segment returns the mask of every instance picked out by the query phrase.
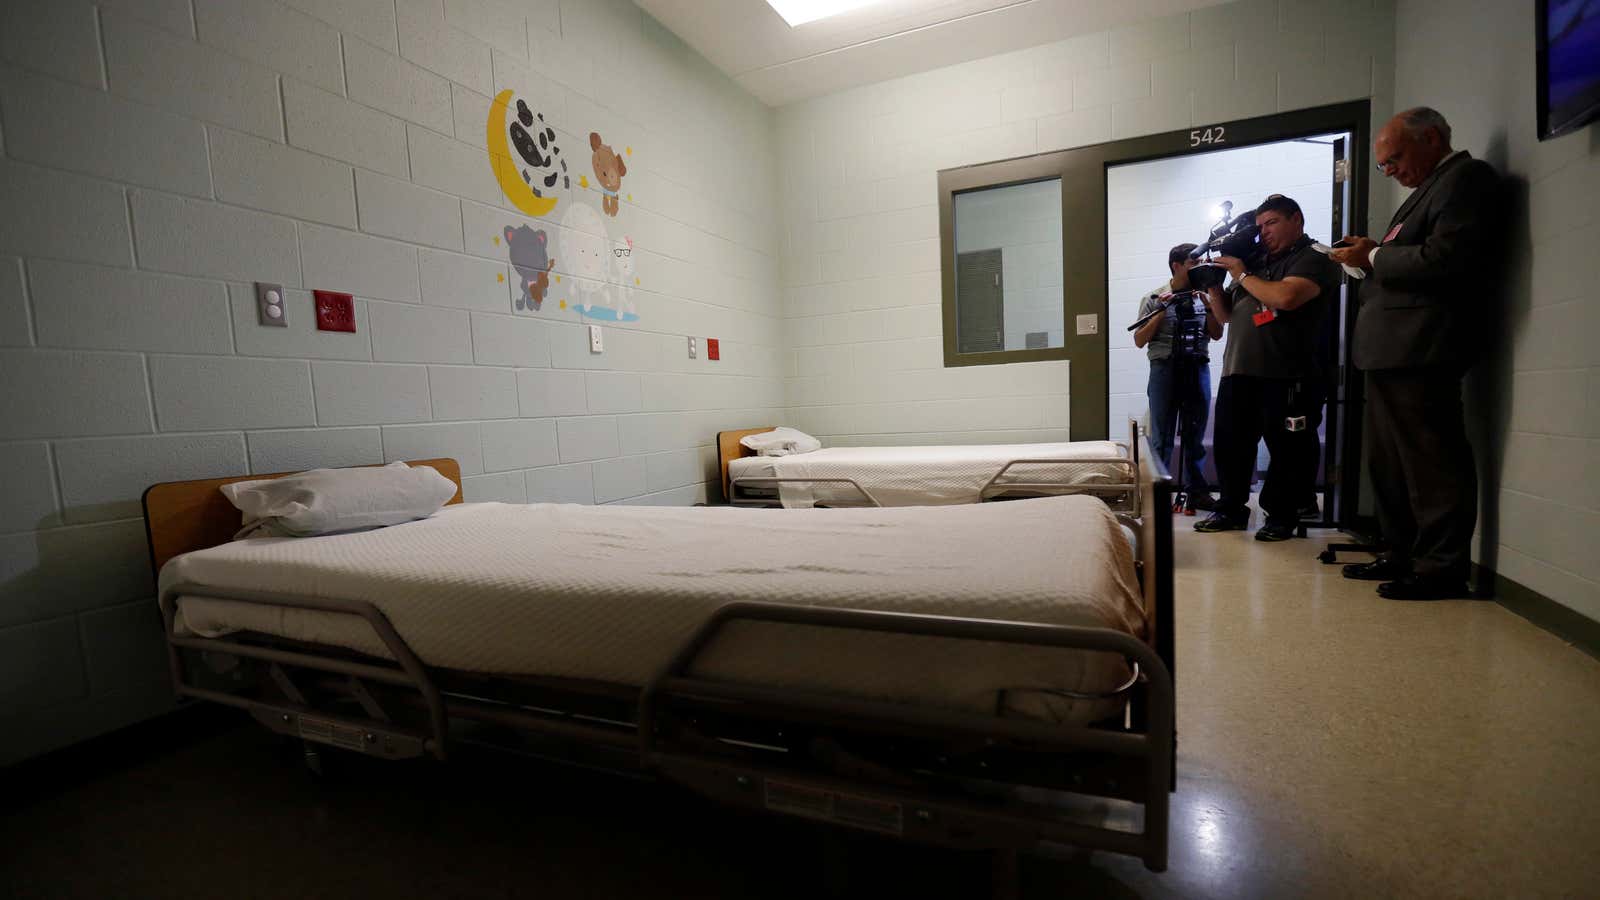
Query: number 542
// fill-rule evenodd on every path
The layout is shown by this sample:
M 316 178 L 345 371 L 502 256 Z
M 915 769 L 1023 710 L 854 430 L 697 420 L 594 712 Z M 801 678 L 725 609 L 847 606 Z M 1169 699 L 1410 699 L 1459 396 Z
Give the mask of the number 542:
M 1191 148 L 1206 144 L 1218 144 L 1225 143 L 1225 126 L 1216 126 L 1209 128 L 1192 130 L 1189 135 Z

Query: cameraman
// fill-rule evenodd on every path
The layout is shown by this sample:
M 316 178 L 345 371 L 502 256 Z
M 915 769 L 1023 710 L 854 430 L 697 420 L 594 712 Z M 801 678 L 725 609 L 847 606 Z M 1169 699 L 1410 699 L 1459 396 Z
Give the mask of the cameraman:
M 1319 444 L 1317 434 L 1326 390 L 1320 336 L 1340 283 L 1341 271 L 1336 263 L 1312 249 L 1299 205 L 1292 199 L 1274 193 L 1256 209 L 1255 221 L 1260 233 L 1256 256 L 1248 262 L 1226 255 L 1217 258 L 1234 280 L 1219 310 L 1228 328 L 1223 374 L 1218 391 L 1214 441 L 1221 495 L 1213 515 L 1195 525 L 1197 532 L 1245 530 L 1249 522 L 1248 502 L 1257 447 L 1264 436 L 1271 458 L 1259 501 L 1267 520 L 1254 536 L 1261 541 L 1283 541 L 1293 536 L 1301 508 L 1313 495 Z
M 1153 450 L 1163 465 L 1170 465 L 1177 420 L 1183 421 L 1182 442 L 1183 472 L 1179 473 L 1188 498 L 1187 511 L 1213 509 L 1213 502 L 1200 465 L 1205 456 L 1203 441 L 1211 400 L 1209 353 L 1202 343 L 1196 351 L 1192 341 L 1180 338 L 1185 330 L 1203 329 L 1206 341 L 1222 338 L 1223 322 L 1211 309 L 1223 299 L 1220 288 L 1211 288 L 1206 298 L 1203 324 L 1193 321 L 1197 316 L 1189 271 L 1197 262 L 1189 256 L 1197 247 L 1191 243 L 1174 246 L 1168 253 L 1169 282 L 1142 298 L 1137 318 L 1155 315 L 1133 332 L 1135 347 L 1146 348 L 1150 368 L 1147 386 L 1154 442 Z

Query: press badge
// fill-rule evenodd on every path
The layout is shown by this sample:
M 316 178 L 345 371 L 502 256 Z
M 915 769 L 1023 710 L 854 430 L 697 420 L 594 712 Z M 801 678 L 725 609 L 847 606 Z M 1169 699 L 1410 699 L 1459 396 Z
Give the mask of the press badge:
M 1276 310 L 1271 308 L 1264 308 L 1252 316 L 1252 320 L 1257 327 L 1264 326 L 1271 323 L 1276 318 Z

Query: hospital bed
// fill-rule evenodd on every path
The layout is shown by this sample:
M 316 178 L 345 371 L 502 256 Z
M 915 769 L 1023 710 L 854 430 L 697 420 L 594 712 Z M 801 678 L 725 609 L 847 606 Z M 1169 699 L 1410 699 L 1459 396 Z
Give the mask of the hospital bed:
M 1129 442 L 1089 441 L 1001 445 L 834 447 L 782 456 L 762 456 L 740 442 L 746 437 L 775 430 L 769 427 L 720 432 L 717 440 L 725 496 L 731 505 L 768 507 L 931 506 L 1069 494 L 1093 494 L 1125 513 L 1137 509 L 1136 421 L 1129 421 Z
M 448 757 L 453 745 L 478 744 L 675 783 L 726 804 L 936 845 L 1010 853 L 1047 841 L 1134 855 L 1155 871 L 1166 867 L 1169 796 L 1174 769 L 1172 544 L 1168 478 L 1143 454 L 1140 510 L 1123 516 L 1084 496 L 941 508 L 799 511 L 783 516 L 745 509 L 460 504 L 460 494 L 431 518 L 355 534 L 232 541 L 241 519 L 217 488 L 239 478 L 163 483 L 145 492 L 144 509 L 173 681 L 180 696 L 238 707 L 272 730 L 320 746 L 387 758 Z M 454 460 L 424 460 L 446 476 L 460 485 Z

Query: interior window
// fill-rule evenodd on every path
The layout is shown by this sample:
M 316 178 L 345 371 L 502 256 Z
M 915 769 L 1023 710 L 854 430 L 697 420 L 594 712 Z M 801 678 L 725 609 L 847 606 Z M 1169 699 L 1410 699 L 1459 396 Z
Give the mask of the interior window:
M 1061 179 L 1051 179 L 960 192 L 954 196 L 956 340 L 957 353 L 969 354 L 1064 347 L 1064 313 L 1062 266 Z

